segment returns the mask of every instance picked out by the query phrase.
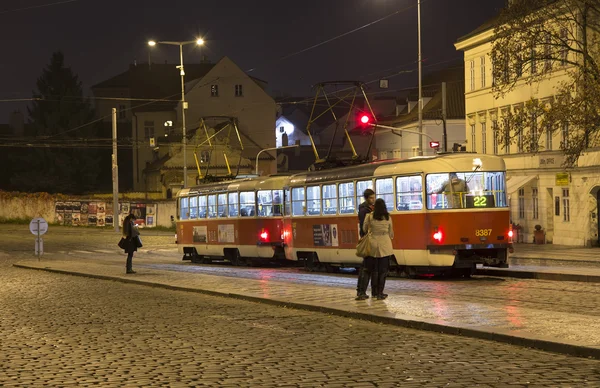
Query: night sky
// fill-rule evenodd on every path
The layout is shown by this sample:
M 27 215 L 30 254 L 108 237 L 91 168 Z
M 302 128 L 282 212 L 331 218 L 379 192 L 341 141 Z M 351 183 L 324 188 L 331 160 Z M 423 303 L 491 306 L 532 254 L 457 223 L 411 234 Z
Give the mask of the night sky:
M 185 63 L 199 62 L 202 54 L 215 61 L 226 54 L 244 70 L 255 69 L 250 74 L 269 82 L 270 91 L 300 96 L 311 94 L 310 86 L 317 81 L 343 79 L 371 81 L 406 70 L 416 69 L 417 49 L 417 0 L 187 0 L 78 0 L 39 8 L 17 9 L 60 2 L 60 0 L 14 0 L 0 2 L 0 34 L 3 48 L 0 63 L 0 99 L 30 98 L 37 78 L 55 50 L 63 50 L 67 62 L 80 77 L 86 88 L 123 71 L 135 60 L 139 63 L 148 61 L 148 40 L 193 40 L 197 36 L 203 36 L 207 42 L 203 50 L 189 46 L 184 55 Z M 457 38 L 469 32 L 497 13 L 506 0 L 422 0 L 422 47 L 425 71 L 460 64 L 461 53 L 456 52 L 453 45 Z M 156 63 L 178 63 L 178 48 L 169 46 L 157 46 L 152 49 L 152 61 Z M 403 11 L 376 24 L 321 46 L 283 60 L 284 56 L 294 53 L 374 21 L 399 10 Z M 390 78 L 390 90 L 416 86 L 417 71 Z M 10 110 L 24 106 L 0 101 L 0 123 L 7 123 Z

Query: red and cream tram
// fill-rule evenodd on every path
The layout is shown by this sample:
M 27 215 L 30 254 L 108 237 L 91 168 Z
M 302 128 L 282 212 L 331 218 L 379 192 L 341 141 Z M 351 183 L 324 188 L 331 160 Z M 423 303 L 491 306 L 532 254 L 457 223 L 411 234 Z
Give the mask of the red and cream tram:
M 362 193 L 368 188 L 374 189 L 377 197 L 385 200 L 393 221 L 395 237 L 393 241 L 394 252 L 393 265 L 398 265 L 411 275 L 438 273 L 457 270 L 469 276 L 477 263 L 502 267 L 507 267 L 507 251 L 512 248 L 512 232 L 509 225 L 509 210 L 506 194 L 504 161 L 500 157 L 463 153 L 376 162 L 357 166 L 305 173 L 292 176 L 284 190 L 285 204 L 284 243 L 288 259 L 307 260 L 309 265 L 330 266 L 355 266 L 363 260 L 355 256 L 355 248 L 358 238 L 358 207 L 362 201 Z M 466 191 L 447 191 L 451 177 L 457 182 L 466 183 Z
M 272 176 L 256 178 L 239 179 L 218 183 L 211 183 L 180 191 L 178 199 L 177 243 L 184 257 L 193 261 L 210 262 L 214 258 L 224 258 L 237 265 L 250 264 L 259 260 L 267 261 L 276 258 L 285 259 L 283 248 L 283 187 L 288 181 L 288 176 Z
M 395 234 L 393 263 L 411 274 L 432 274 L 456 270 L 469 275 L 477 263 L 501 267 L 507 267 L 507 251 L 512 249 L 512 232 L 509 225 L 509 209 L 506 195 L 505 166 L 502 159 L 496 156 L 461 153 L 378 162 L 286 176 L 273 176 L 202 185 L 179 193 L 178 245 L 187 256 L 204 260 L 223 256 L 234 263 L 240 263 L 242 257 L 268 259 L 285 257 L 290 260 L 305 260 L 309 266 L 334 267 L 357 267 L 363 260 L 355 256 L 355 247 L 358 240 L 358 223 L 357 214 L 363 191 L 371 187 L 378 197 L 385 200 L 393 220 Z M 460 190 L 452 190 L 451 179 L 459 183 Z

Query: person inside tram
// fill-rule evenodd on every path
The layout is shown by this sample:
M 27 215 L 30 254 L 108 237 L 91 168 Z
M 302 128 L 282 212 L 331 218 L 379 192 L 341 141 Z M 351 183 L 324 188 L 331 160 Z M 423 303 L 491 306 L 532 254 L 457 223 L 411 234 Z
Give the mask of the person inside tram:
M 282 202 L 278 191 L 275 191 L 273 201 L 272 200 L 273 208 L 273 215 L 282 215 Z
M 437 194 L 445 194 L 448 204 L 448 208 L 463 208 L 464 204 L 463 199 L 469 191 L 467 183 L 464 179 L 459 178 L 456 173 L 449 173 L 449 179 L 442 184 L 440 189 L 437 192 Z

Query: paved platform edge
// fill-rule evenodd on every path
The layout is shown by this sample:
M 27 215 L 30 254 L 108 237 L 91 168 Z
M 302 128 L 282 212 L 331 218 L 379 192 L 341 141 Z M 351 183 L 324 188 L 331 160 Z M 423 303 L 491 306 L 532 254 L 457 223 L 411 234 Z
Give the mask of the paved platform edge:
M 593 283 L 600 283 L 600 275 L 590 275 L 567 273 L 544 272 L 540 271 L 518 270 L 505 269 L 487 268 L 477 268 L 475 275 L 497 276 L 508 277 L 523 279 L 552 280 L 550 281 L 567 281 Z
M 12 265 L 18 268 L 43 271 L 60 274 L 90 278 L 159 288 L 177 291 L 191 292 L 220 297 L 226 297 L 276 306 L 323 313 L 349 318 L 357 319 L 426 331 L 434 332 L 492 341 L 557 353 L 580 357 L 600 359 L 600 347 L 590 347 L 574 344 L 563 343 L 534 338 L 520 337 L 492 330 L 483 330 L 460 326 L 428 322 L 423 320 L 386 317 L 365 313 L 346 311 L 329 307 L 268 299 L 252 296 L 230 293 L 225 293 L 197 288 L 181 287 L 167 284 L 103 275 L 99 275 L 49 268 L 43 268 L 16 263 Z

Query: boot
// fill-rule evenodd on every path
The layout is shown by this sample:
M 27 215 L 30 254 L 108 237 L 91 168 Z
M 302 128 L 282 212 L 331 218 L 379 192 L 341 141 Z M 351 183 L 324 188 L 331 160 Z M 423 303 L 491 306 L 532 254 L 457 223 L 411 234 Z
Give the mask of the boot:
M 382 300 L 387 298 L 388 296 L 389 295 L 383 293 L 385 287 L 386 279 L 388 274 L 388 270 L 384 272 L 380 272 L 378 275 L 378 292 L 377 296 L 378 300 Z
M 373 298 L 377 297 L 379 293 L 379 274 L 376 270 L 371 273 L 371 293 Z
M 364 300 L 369 298 L 367 294 L 366 293 L 367 288 L 368 288 L 370 277 L 370 273 L 363 266 L 359 271 L 357 289 L 357 296 L 356 300 Z

